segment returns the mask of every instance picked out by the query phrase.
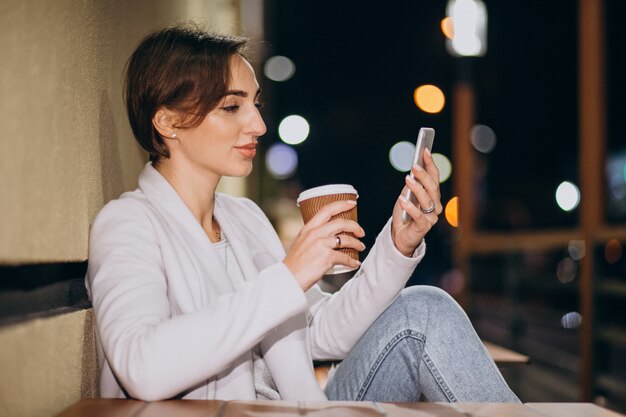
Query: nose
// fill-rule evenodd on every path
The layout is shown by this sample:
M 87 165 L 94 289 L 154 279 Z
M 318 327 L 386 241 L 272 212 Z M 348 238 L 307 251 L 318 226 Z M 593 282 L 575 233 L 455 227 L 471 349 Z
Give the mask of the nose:
M 255 107 L 251 116 L 248 127 L 248 134 L 258 137 L 262 136 L 266 133 L 267 129 L 263 119 L 260 113 L 258 108 Z

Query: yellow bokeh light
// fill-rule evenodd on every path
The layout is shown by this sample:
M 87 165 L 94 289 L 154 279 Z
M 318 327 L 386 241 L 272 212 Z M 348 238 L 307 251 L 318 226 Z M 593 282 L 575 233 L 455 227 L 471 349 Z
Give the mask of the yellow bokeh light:
M 445 97 L 442 91 L 437 86 L 426 84 L 415 89 L 414 94 L 414 100 L 418 108 L 428 113 L 439 113 L 443 108 L 445 104 Z
M 454 35 L 453 26 L 453 22 L 451 17 L 447 17 L 441 20 L 441 29 L 443 33 L 448 39 L 452 39 Z
M 458 197 L 454 196 L 446 205 L 445 210 L 445 217 L 449 224 L 454 227 L 458 227 Z

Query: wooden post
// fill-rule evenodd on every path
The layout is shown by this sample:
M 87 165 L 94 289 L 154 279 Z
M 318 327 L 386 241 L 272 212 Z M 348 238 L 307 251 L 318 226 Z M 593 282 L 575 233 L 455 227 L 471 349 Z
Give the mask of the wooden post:
M 454 248 L 454 261 L 457 268 L 459 268 L 465 279 L 465 290 L 458 301 L 466 310 L 469 306 L 470 264 L 470 245 L 475 229 L 475 202 L 474 189 L 475 173 L 474 153 L 470 140 L 470 131 L 474 123 L 475 100 L 473 88 L 469 81 L 459 81 L 453 91 L 452 111 L 453 123 L 452 130 L 453 138 L 452 155 L 455 168 L 455 173 L 453 177 L 453 187 L 454 193 L 459 199 L 458 211 L 459 219 L 459 225 L 461 236 L 459 241 Z
M 594 288 L 593 284 L 595 232 L 601 229 L 605 215 L 604 198 L 605 146 L 606 138 L 605 102 L 606 98 L 605 84 L 604 25 L 604 9 L 603 0 L 579 0 L 579 88 L 580 92 L 579 107 L 580 132 L 579 161 L 579 170 L 581 189 L 580 223 L 585 243 L 585 256 L 581 259 L 580 299 L 581 311 L 583 318 L 581 332 L 581 401 L 591 401 L 593 394 L 594 362 L 594 304 Z

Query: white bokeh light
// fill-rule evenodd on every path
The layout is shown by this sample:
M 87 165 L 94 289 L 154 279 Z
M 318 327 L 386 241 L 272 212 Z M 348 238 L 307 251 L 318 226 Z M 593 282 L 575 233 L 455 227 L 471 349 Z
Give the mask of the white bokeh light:
M 471 142 L 475 149 L 482 153 L 487 154 L 491 152 L 495 148 L 496 144 L 496 136 L 493 130 L 487 125 L 478 124 L 473 126 L 470 132 L 470 138 Z
M 442 154 L 438 153 L 434 153 L 432 154 L 435 164 L 439 170 L 439 182 L 442 183 L 449 179 L 451 175 L 452 171 L 452 165 L 448 157 Z
M 577 312 L 569 312 L 562 316 L 561 320 L 561 324 L 563 328 L 568 329 L 573 329 L 581 325 L 582 321 L 582 316 Z
M 453 36 L 451 40 L 447 39 L 446 44 L 449 51 L 456 56 L 483 56 L 486 51 L 486 42 L 487 12 L 483 1 L 479 0 L 449 0 L 447 7 L 447 15 L 451 17 L 453 29 Z
M 570 211 L 576 208 L 580 201 L 580 191 L 576 185 L 567 181 L 563 181 L 558 187 L 556 191 L 556 199 L 557 203 L 562 210 L 566 211 Z
M 269 172 L 274 178 L 283 179 L 290 177 L 296 171 L 298 164 L 298 157 L 296 151 L 288 145 L 278 143 L 271 146 L 267 152 L 265 158 L 266 166 Z
M 414 144 L 407 141 L 402 141 L 397 143 L 392 146 L 389 152 L 389 159 L 392 166 L 397 170 L 401 172 L 407 172 L 410 170 L 415 149 Z
M 572 259 L 577 261 L 582 259 L 585 255 L 585 240 L 573 240 L 568 243 L 568 251 L 569 255 Z
M 280 138 L 286 143 L 293 145 L 301 143 L 308 137 L 310 130 L 309 124 L 306 119 L 298 115 L 291 115 L 286 117 L 280 122 L 278 130 Z
M 274 81 L 280 82 L 285 81 L 289 79 L 294 75 L 295 71 L 295 64 L 288 58 L 284 56 L 273 56 L 267 60 L 264 66 L 264 73 L 266 77 Z
M 567 257 L 558 262 L 556 274 L 558 279 L 561 283 L 566 284 L 572 282 L 575 278 L 578 272 L 578 266 L 574 260 L 569 257 Z

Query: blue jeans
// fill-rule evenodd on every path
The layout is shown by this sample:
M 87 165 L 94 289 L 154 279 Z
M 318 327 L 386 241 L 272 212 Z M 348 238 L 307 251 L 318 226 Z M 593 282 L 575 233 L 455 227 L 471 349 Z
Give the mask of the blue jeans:
M 331 376 L 324 390 L 329 400 L 394 402 L 413 402 L 421 400 L 443 402 L 519 402 L 518 398 L 510 389 L 477 335 L 464 311 L 446 292 L 435 287 L 415 286 L 404 289 L 397 298 L 378 318 L 352 349 Z

